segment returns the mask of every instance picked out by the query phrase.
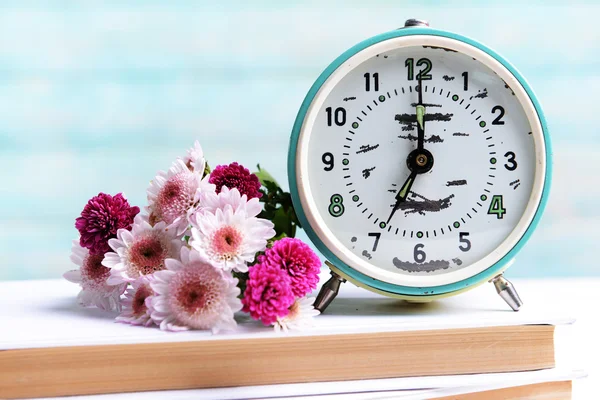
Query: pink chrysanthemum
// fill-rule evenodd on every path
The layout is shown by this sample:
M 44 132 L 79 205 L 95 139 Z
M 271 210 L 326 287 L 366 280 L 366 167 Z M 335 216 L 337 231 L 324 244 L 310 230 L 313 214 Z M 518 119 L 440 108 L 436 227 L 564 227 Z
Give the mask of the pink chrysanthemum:
M 77 298 L 80 305 L 85 307 L 94 306 L 104 310 L 121 310 L 119 300 L 120 296 L 125 290 L 127 284 L 122 284 L 114 286 L 107 285 L 106 281 L 110 274 L 110 269 L 100 264 L 105 256 L 92 254 L 85 248 L 81 247 L 78 241 L 74 240 L 72 243 L 72 248 L 71 261 L 79 267 L 79 269 L 68 271 L 62 276 L 69 281 L 80 285 L 82 289 Z
M 228 187 L 224 186 L 218 194 L 214 192 L 203 192 L 200 197 L 200 205 L 199 210 L 202 212 L 207 212 L 216 213 L 217 208 L 223 210 L 229 205 L 234 210 L 243 210 L 248 217 L 256 217 L 262 210 L 262 206 L 257 198 L 253 198 L 249 199 L 244 193 L 243 196 L 237 188 L 229 189 Z
M 290 278 L 286 271 L 277 266 L 259 263 L 250 268 L 243 299 L 242 300 L 244 312 L 249 312 L 252 318 L 262 321 L 264 325 L 270 325 L 289 314 L 289 309 L 295 301 Z
M 234 313 L 241 309 L 241 303 L 239 299 L 240 290 L 237 286 L 238 281 L 229 274 L 217 269 L 201 259 L 196 251 L 183 247 L 181 251 L 181 261 L 174 259 L 166 260 L 167 270 L 157 272 L 151 285 L 156 293 L 151 302 L 152 313 L 151 317 L 159 325 L 161 330 L 178 331 L 190 329 L 212 330 L 214 334 L 220 330 L 236 328 Z
M 198 141 L 195 141 L 194 146 L 188 150 L 186 156 L 182 160 L 187 167 L 190 171 L 198 174 L 202 177 L 204 173 L 206 163 L 204 158 L 203 151 Z
M 296 297 L 301 298 L 315 289 L 318 283 L 321 264 L 319 257 L 315 254 L 309 246 L 300 240 L 295 238 L 284 238 L 275 242 L 273 246 L 265 251 L 265 254 L 259 257 L 259 262 L 276 266 L 286 271 L 290 275 L 292 291 Z
M 199 195 L 204 191 L 214 192 L 214 186 L 208 182 L 208 178 L 202 180 L 202 174 L 191 172 L 185 164 L 183 160 L 179 159 L 174 162 L 168 172 L 160 171 L 151 184 L 147 191 L 148 199 L 149 204 L 147 208 L 150 224 L 153 225 L 159 222 L 164 222 L 168 225 L 172 225 L 176 230 L 178 235 L 182 235 L 188 228 L 188 217 L 197 207 Z
M 230 189 L 237 188 L 241 194 L 247 195 L 248 199 L 259 198 L 263 195 L 259 190 L 261 185 L 257 176 L 253 174 L 246 168 L 236 162 L 234 162 L 228 165 L 219 165 L 211 172 L 209 182 L 216 185 L 216 193 L 219 193 L 223 187 L 227 187 Z
M 121 302 L 123 308 L 121 314 L 115 318 L 117 322 L 120 322 L 135 325 L 149 326 L 153 324 L 151 317 L 151 310 L 150 306 L 152 297 L 154 292 L 150 285 L 153 276 L 144 276 L 131 283 L 132 284 L 125 293 L 125 297 Z
M 176 234 L 175 230 L 168 228 L 164 222 L 160 222 L 152 226 L 148 223 L 147 217 L 139 214 L 136 218 L 131 232 L 124 229 L 118 230 L 116 239 L 110 239 L 109 244 L 113 250 L 105 255 L 102 265 L 111 268 L 107 284 L 115 285 L 125 282 L 134 282 L 140 277 L 165 269 L 165 260 L 169 258 L 178 257 L 183 242 Z
M 102 255 L 110 250 L 108 240 L 115 237 L 118 229 L 131 229 L 134 218 L 140 211 L 138 206 L 131 207 L 125 197 L 120 193 L 114 196 L 104 193 L 100 193 L 88 201 L 81 214 L 76 220 L 75 226 L 80 234 L 80 245 L 88 249 L 91 254 L 98 254 Z
M 192 224 L 190 246 L 197 250 L 202 258 L 216 267 L 227 271 L 234 270 L 245 273 L 248 269 L 247 263 L 254 261 L 256 253 L 264 250 L 268 241 L 275 233 L 272 222 L 267 220 L 248 216 L 243 208 L 233 209 L 230 205 L 226 205 L 223 210 L 217 209 L 215 213 L 207 212 L 197 214 L 190 220 Z

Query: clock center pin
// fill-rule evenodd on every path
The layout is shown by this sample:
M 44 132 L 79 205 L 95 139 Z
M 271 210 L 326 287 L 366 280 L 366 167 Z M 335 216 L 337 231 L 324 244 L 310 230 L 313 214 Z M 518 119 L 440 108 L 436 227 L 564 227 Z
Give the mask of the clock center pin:
M 429 172 L 432 168 L 434 164 L 434 159 L 433 155 L 429 150 L 425 149 L 415 149 L 408 155 L 407 160 L 407 165 L 410 170 L 418 174 L 423 174 Z

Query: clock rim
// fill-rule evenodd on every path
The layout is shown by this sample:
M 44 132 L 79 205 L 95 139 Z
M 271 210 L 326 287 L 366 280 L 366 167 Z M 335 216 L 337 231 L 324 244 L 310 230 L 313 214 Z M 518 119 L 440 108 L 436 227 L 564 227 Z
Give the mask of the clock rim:
M 346 275 L 366 285 L 387 293 L 423 296 L 457 291 L 489 279 L 505 270 L 509 263 L 528 240 L 538 224 L 546 205 L 552 177 L 552 150 L 546 120 L 538 100 L 528 83 L 515 67 L 493 50 L 470 38 L 450 32 L 428 28 L 418 28 L 401 29 L 381 34 L 359 43 L 341 55 L 332 63 L 325 70 L 314 83 L 303 102 L 293 127 L 288 156 L 288 177 L 292 199 L 298 217 L 309 238 L 328 260 Z M 362 272 L 342 261 L 319 236 L 317 232 L 309 222 L 302 203 L 297 175 L 301 172 L 298 166 L 298 144 L 308 112 L 320 90 L 332 75 L 350 59 L 367 48 L 388 40 L 417 35 L 439 37 L 458 41 L 460 45 L 465 44 L 483 52 L 506 69 L 530 100 L 541 132 L 542 143 L 545 151 L 540 151 L 545 157 L 545 168 L 542 175 L 543 185 L 537 206 L 533 212 L 533 216 L 526 227 L 521 229 L 522 233 L 510 250 L 496 262 L 465 278 L 449 283 L 430 285 L 420 276 L 411 277 L 412 282 L 422 280 L 416 284 L 402 284 L 392 283 L 377 279 Z M 507 242 L 522 223 L 520 219 L 516 227 L 500 246 L 472 265 L 479 263 L 489 257 Z M 534 181 L 534 192 L 537 185 Z

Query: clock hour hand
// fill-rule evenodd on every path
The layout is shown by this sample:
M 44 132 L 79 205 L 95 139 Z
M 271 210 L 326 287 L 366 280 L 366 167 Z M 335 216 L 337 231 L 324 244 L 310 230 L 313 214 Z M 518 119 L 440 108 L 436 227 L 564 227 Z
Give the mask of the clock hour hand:
M 405 201 L 408 195 L 417 175 L 417 170 L 411 172 L 411 173 L 395 197 L 396 201 L 388 219 L 385 225 L 389 224 L 390 221 L 401 203 Z

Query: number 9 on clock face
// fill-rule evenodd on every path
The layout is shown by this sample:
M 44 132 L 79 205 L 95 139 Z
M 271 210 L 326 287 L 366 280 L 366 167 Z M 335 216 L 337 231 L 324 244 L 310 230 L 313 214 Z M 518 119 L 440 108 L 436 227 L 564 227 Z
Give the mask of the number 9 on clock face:
M 538 113 L 523 85 L 505 65 L 480 48 L 450 37 L 415 35 L 387 39 L 364 47 L 328 70 L 308 97 L 297 121 L 290 151 L 292 183 L 302 215 L 309 227 L 309 233 L 321 249 L 349 268 L 375 281 L 410 287 L 429 287 L 453 284 L 480 273 L 498 262 L 517 246 L 532 222 L 540 204 L 546 176 L 546 142 Z

